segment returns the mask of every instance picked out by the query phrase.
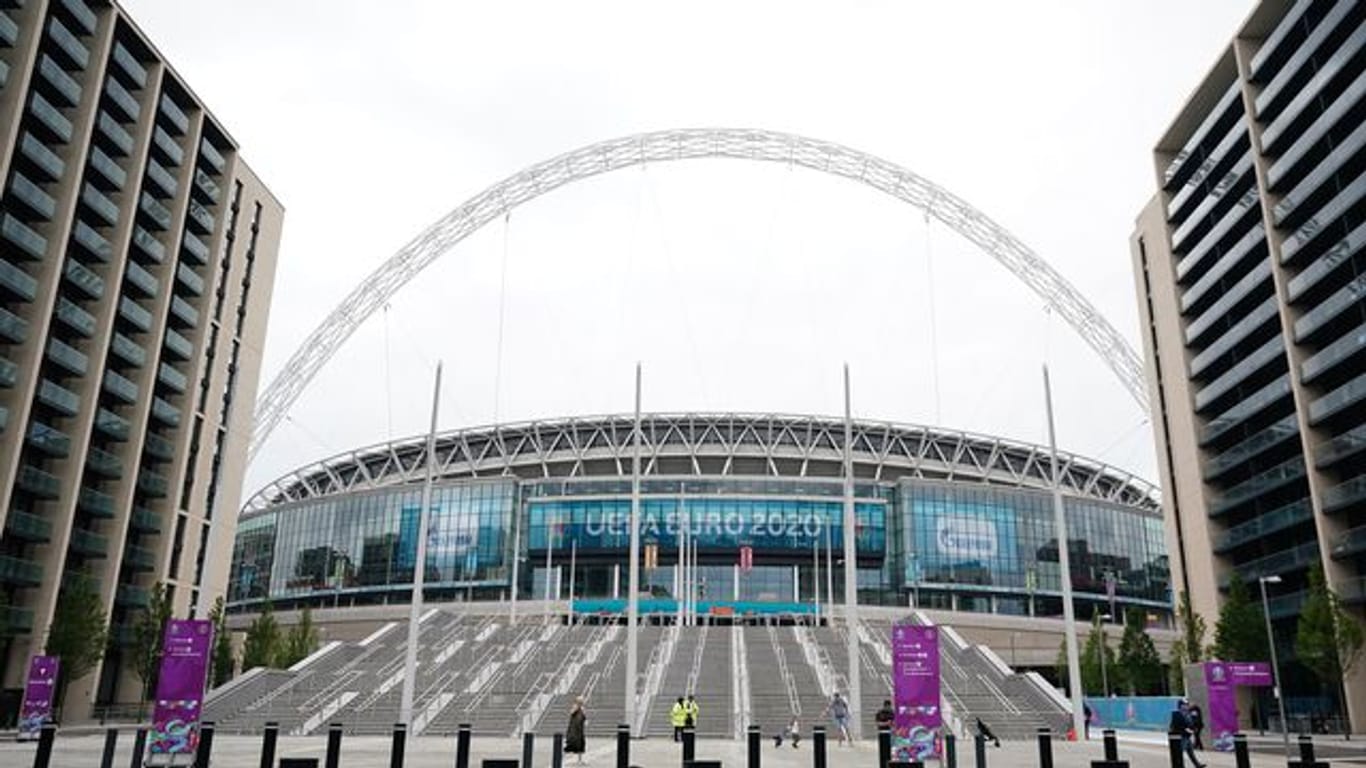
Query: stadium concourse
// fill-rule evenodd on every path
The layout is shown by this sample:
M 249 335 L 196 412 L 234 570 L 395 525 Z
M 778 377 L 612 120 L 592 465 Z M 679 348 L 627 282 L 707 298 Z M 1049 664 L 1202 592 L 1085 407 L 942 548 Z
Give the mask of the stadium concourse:
M 508 605 L 443 605 L 430 608 L 421 619 L 413 729 L 417 735 L 449 735 L 466 722 L 478 736 L 513 736 L 528 732 L 546 736 L 562 729 L 573 697 L 585 697 L 590 738 L 612 735 L 624 715 L 625 628 L 615 616 L 583 615 L 570 624 L 567 603 L 521 603 L 514 622 Z M 678 695 L 694 694 L 700 704 L 699 737 L 737 740 L 752 723 L 769 737 L 795 717 L 805 732 L 828 721 L 823 708 L 833 692 L 847 690 L 841 665 L 847 628 L 839 619 L 822 623 L 767 617 L 757 624 L 735 620 L 697 626 L 646 624 L 640 630 L 642 668 L 636 733 L 669 739 L 668 708 Z M 289 670 L 254 669 L 209 694 L 205 717 L 226 733 L 259 734 L 267 721 L 279 722 L 282 735 L 324 734 L 333 722 L 353 734 L 385 735 L 397 720 L 407 628 L 402 605 L 368 609 L 318 610 L 313 617 L 325 629 L 326 641 L 318 651 Z M 971 643 L 951 627 L 942 625 L 941 660 L 945 719 L 957 733 L 980 716 L 1004 739 L 1030 738 L 1040 727 L 1066 732 L 1068 703 L 1037 673 L 1017 673 L 990 647 Z M 865 735 L 873 735 L 872 715 L 891 690 L 889 629 L 897 620 L 927 624 L 949 616 L 967 621 L 969 635 L 1011 638 L 1030 659 L 1056 655 L 1062 623 L 1057 620 L 974 616 L 864 607 L 856 625 L 862 668 L 862 717 Z M 296 616 L 276 614 L 286 626 Z

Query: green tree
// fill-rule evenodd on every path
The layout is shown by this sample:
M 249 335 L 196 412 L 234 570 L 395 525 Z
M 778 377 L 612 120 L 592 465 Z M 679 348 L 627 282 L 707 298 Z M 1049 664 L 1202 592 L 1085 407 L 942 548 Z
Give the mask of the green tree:
M 214 628 L 214 643 L 211 659 L 211 686 L 216 688 L 226 683 L 233 677 L 235 661 L 230 633 L 227 626 L 224 599 L 220 596 L 216 599 L 209 616 Z
M 304 607 L 300 620 L 288 633 L 282 644 L 280 656 L 277 660 L 277 666 L 287 668 L 302 660 L 315 651 L 318 646 L 318 633 L 312 622 L 310 608 Z
M 147 606 L 138 613 L 134 620 L 132 645 L 128 650 L 133 672 L 142 683 L 141 702 L 145 702 L 155 694 L 162 652 L 162 643 L 166 624 L 172 616 L 171 600 L 163 583 L 158 582 L 151 587 Z
M 1124 631 L 1120 643 L 1118 657 L 1118 676 L 1121 687 L 1131 695 L 1145 695 L 1159 693 L 1163 676 L 1163 665 L 1152 639 L 1146 631 L 1146 613 L 1142 609 L 1131 608 L 1127 611 Z
M 244 671 L 257 667 L 269 667 L 273 666 L 279 654 L 281 644 L 280 629 L 274 617 L 271 604 L 267 602 L 262 609 L 261 613 L 249 626 L 244 643 L 243 650 L 242 667 Z
M 1188 592 L 1181 590 L 1177 608 L 1177 618 L 1180 635 L 1178 641 L 1181 647 L 1181 658 L 1184 663 L 1197 663 L 1203 661 L 1205 656 L 1205 638 L 1207 627 L 1204 617 L 1193 610 Z
M 1115 650 L 1108 644 L 1108 637 L 1103 629 L 1100 611 L 1094 611 L 1092 625 L 1081 653 L 1080 661 L 1083 691 L 1090 695 L 1104 695 L 1107 680 L 1112 691 L 1116 687 L 1117 673 Z
M 1215 629 L 1214 655 L 1222 661 L 1266 661 L 1269 657 L 1264 620 L 1260 602 L 1252 599 L 1246 584 L 1236 571 L 1231 574 L 1227 595 L 1223 603 Z
M 1359 660 L 1363 644 L 1363 631 L 1361 625 L 1343 607 L 1339 597 L 1328 587 L 1321 567 L 1315 566 L 1309 570 L 1309 593 L 1299 616 L 1295 648 L 1298 659 L 1318 677 L 1323 686 L 1332 690 L 1340 703 L 1342 682 Z
M 70 682 L 85 676 L 100 662 L 104 655 L 108 637 L 107 617 L 93 578 L 83 571 L 72 569 L 56 606 L 48 631 L 45 647 L 45 654 L 59 657 L 61 665 L 56 700 L 60 709 Z

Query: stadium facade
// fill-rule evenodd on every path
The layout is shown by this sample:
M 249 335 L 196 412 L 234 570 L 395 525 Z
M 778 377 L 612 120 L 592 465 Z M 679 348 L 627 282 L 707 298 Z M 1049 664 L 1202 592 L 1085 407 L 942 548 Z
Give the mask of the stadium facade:
M 685 527 L 698 547 L 700 610 L 715 618 L 750 613 L 813 614 L 843 578 L 843 421 L 822 417 L 732 414 L 647 414 L 642 420 L 642 610 L 667 616 L 676 610 L 679 540 Z M 574 600 L 577 611 L 619 612 L 626 598 L 633 428 L 629 415 L 504 424 L 437 435 L 436 472 L 425 565 L 425 597 L 437 601 L 503 601 L 525 599 Z M 864 421 L 852 425 L 859 603 L 1041 617 L 1062 614 L 1048 449 L 988 436 Z M 425 437 L 354 450 L 293 471 L 256 493 L 241 511 L 227 595 L 233 612 L 254 613 L 268 601 L 277 608 L 369 606 L 410 600 L 422 482 L 427 462 Z M 1126 473 L 1074 455 L 1059 454 L 1076 604 L 1082 618 L 1140 607 L 1154 624 L 1169 624 L 1171 596 L 1159 501 L 1150 485 Z

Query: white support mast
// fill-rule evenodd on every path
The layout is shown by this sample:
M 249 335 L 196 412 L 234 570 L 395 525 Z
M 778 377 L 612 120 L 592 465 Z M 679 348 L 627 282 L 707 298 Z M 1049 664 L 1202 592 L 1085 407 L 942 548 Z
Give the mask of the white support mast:
M 852 736 L 856 739 L 861 737 L 861 687 L 858 650 L 857 613 L 856 517 L 855 513 L 852 447 L 853 437 L 849 370 L 846 362 L 844 370 L 845 410 L 844 472 L 844 505 L 843 528 L 845 613 L 849 689 L 848 694 Z
M 636 727 L 636 701 L 638 666 L 638 633 L 637 629 L 639 586 L 640 510 L 641 432 L 641 365 L 637 363 L 635 381 L 635 410 L 633 436 L 632 481 L 630 516 L 630 533 L 628 577 L 627 646 L 627 665 L 625 679 L 625 720 L 633 734 Z
M 1056 532 L 1058 541 L 1061 586 L 1065 628 L 1065 641 L 1068 669 L 1068 677 L 1072 711 L 1072 721 L 1074 732 L 1079 738 L 1085 731 L 1084 703 L 1079 662 L 1078 642 L 1074 612 L 1071 577 L 1069 543 L 1064 505 L 1061 489 L 1061 476 L 1058 462 L 1050 381 L 1046 364 L 1043 371 L 1045 402 L 1051 458 L 1052 491 Z
M 413 704 L 420 616 L 422 612 L 423 594 L 425 578 L 425 563 L 429 516 L 436 463 L 435 456 L 436 436 L 442 372 L 442 366 L 439 361 L 436 371 L 430 429 L 426 449 L 426 472 L 418 515 L 418 526 L 408 630 L 401 701 L 400 720 L 412 733 L 413 721 Z

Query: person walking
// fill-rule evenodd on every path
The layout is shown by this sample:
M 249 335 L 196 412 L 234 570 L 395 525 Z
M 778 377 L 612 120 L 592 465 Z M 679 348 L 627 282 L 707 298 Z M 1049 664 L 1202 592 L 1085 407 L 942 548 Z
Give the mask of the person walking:
M 670 711 L 670 721 L 673 728 L 673 738 L 674 742 L 680 742 L 684 728 L 687 724 L 688 716 L 688 712 L 684 697 L 679 696 Z
M 1192 704 L 1189 711 L 1194 749 L 1201 751 L 1205 749 L 1202 736 L 1205 725 L 1201 708 L 1196 704 Z
M 800 728 L 798 719 L 795 716 L 788 725 L 774 736 L 775 747 L 780 747 L 785 737 L 790 739 L 793 749 L 797 748 L 800 740 Z
M 892 729 L 895 716 L 890 700 L 884 700 L 882 707 L 875 713 L 875 723 L 879 729 L 883 728 Z
M 1083 705 L 1084 709 L 1084 736 L 1085 740 L 1089 741 L 1089 734 L 1091 723 L 1095 714 L 1089 705 L 1085 701 Z
M 564 753 L 577 755 L 577 764 L 582 765 L 586 746 L 585 725 L 587 720 L 583 697 L 576 697 L 571 710 L 565 733 Z
M 839 736 L 839 743 L 843 746 L 852 744 L 849 728 L 850 711 L 848 705 L 839 692 L 835 692 L 829 704 L 826 708 L 826 714 L 830 717 Z
M 1169 722 L 1169 735 L 1180 735 L 1182 750 L 1190 759 L 1195 768 L 1205 768 L 1205 764 L 1200 762 L 1194 750 L 1190 714 L 1189 710 L 1190 706 L 1187 701 L 1181 700 L 1171 714 Z
M 989 727 L 978 716 L 975 723 L 977 733 L 986 741 L 992 741 L 997 748 L 1001 748 L 1001 743 L 998 737 L 996 737 Z

